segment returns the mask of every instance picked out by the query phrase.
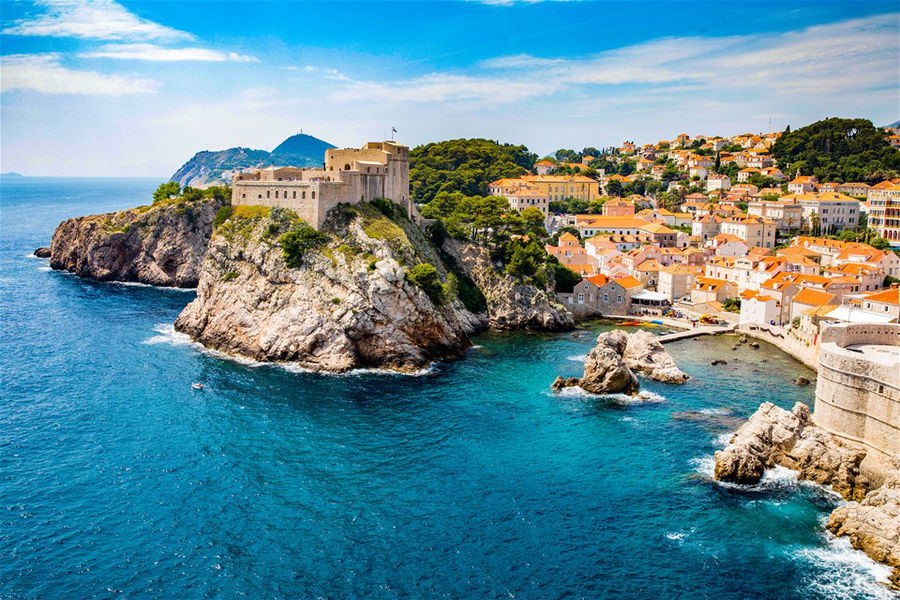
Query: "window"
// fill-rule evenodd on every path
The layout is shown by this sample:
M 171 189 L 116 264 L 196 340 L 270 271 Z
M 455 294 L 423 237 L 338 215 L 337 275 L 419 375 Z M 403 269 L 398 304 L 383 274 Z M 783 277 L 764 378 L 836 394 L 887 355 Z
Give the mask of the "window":
M 578 294 L 578 303 L 584 303 L 584 295 L 585 294 L 582 293 Z
M 266 198 L 270 198 L 270 192 L 268 189 L 266 193 Z
M 608 294 L 604 294 L 603 296 L 603 300 L 604 302 L 608 302 L 609 300 L 609 296 Z
M 617 302 L 620 303 L 623 301 L 623 297 L 620 295 L 618 295 L 617 298 Z
M 315 199 L 316 197 L 316 193 L 315 191 L 311 191 L 311 199 Z
M 244 193 L 243 192 L 241 197 L 243 198 L 246 198 L 246 194 Z
M 273 196 L 277 199 L 279 197 L 279 193 L 277 189 L 275 192 L 275 196 Z
M 296 191 L 293 191 L 292 195 L 292 199 L 296 199 L 297 195 Z

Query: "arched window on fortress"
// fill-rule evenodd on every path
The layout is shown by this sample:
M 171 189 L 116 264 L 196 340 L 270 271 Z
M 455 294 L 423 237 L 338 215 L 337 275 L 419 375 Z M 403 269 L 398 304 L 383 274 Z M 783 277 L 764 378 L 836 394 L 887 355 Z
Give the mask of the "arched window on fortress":
M 311 199 L 315 199 L 316 197 L 316 193 L 315 191 L 311 191 Z
M 279 193 L 278 190 L 275 190 L 275 196 L 273 196 L 277 199 L 279 197 Z
M 297 195 L 296 191 L 293 191 L 292 195 L 292 199 L 296 199 Z
M 268 189 L 266 193 L 266 198 L 270 198 L 270 192 Z
M 301 199 L 306 199 L 306 191 L 302 191 L 301 194 Z
M 350 166 L 349 164 L 345 164 L 344 166 L 344 170 L 348 170 L 348 171 L 350 170 Z

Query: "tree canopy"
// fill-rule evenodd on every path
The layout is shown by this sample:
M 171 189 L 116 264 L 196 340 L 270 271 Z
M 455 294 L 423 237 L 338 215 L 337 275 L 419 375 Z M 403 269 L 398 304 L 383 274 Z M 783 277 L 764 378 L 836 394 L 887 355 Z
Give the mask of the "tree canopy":
M 786 130 L 773 146 L 772 153 L 787 176 L 793 176 L 798 167 L 804 175 L 814 175 L 821 181 L 849 182 L 853 181 L 876 182 L 897 175 L 900 170 L 900 151 L 890 146 L 883 131 L 865 119 L 828 118 L 793 131 Z
M 477 138 L 473 139 L 458 139 L 426 144 L 413 148 L 410 153 L 410 184 L 412 197 L 419 203 L 428 203 L 440 192 L 460 192 L 466 196 L 486 195 L 488 183 L 501 178 L 520 176 L 532 167 L 538 156 L 522 145 L 502 144 L 489 140 Z

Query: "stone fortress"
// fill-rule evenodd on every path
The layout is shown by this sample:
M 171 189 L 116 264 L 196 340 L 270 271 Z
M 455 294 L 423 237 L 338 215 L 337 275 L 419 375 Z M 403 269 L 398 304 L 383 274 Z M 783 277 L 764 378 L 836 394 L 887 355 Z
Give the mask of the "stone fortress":
M 409 148 L 392 141 L 366 143 L 361 149 L 330 149 L 325 152 L 324 169 L 285 167 L 269 167 L 236 174 L 232 180 L 232 205 L 257 205 L 289 208 L 314 227 L 321 228 L 328 211 L 341 203 L 354 204 L 384 197 L 405 208 L 411 216 L 417 215 L 409 194 Z
M 867 454 L 862 466 L 871 472 L 878 473 L 884 470 L 893 456 L 900 455 L 900 324 L 841 324 L 824 326 L 821 336 L 815 404 L 813 419 L 816 425 L 850 445 L 866 450 Z

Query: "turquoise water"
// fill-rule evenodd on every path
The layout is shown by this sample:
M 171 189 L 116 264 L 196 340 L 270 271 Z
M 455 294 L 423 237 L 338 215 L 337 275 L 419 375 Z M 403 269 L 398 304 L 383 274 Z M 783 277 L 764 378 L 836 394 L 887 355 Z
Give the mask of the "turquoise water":
M 29 179 L 3 181 L 0 209 L 0 376 L 0 598 L 604 598 L 815 599 L 891 597 L 876 581 L 886 573 L 842 542 L 830 541 L 819 526 L 838 499 L 815 485 L 799 484 L 781 469 L 751 489 L 710 482 L 711 455 L 726 434 L 766 399 L 787 407 L 797 400 L 812 402 L 812 389 L 792 387 L 787 380 L 809 371 L 772 347 L 732 352 L 729 338 L 682 341 L 669 348 L 694 379 L 683 387 L 644 382 L 655 395 L 640 404 L 547 391 L 556 375 L 577 375 L 600 323 L 587 335 L 482 335 L 465 360 L 439 366 L 418 377 L 370 373 L 324 376 L 226 360 L 205 353 L 170 331 L 172 323 L 193 292 L 91 282 L 48 270 L 45 262 L 26 255 L 46 242 L 60 219 L 143 204 L 158 181 Z M 725 354 L 726 367 L 709 367 L 711 358 Z M 207 383 L 202 393 L 189 389 L 193 380 Z

